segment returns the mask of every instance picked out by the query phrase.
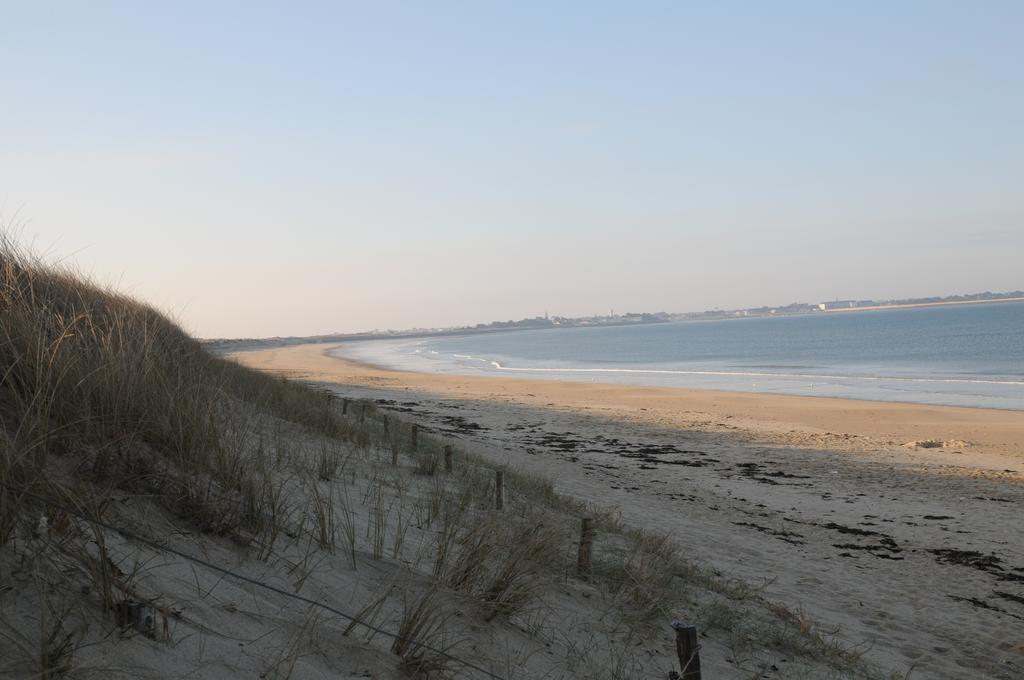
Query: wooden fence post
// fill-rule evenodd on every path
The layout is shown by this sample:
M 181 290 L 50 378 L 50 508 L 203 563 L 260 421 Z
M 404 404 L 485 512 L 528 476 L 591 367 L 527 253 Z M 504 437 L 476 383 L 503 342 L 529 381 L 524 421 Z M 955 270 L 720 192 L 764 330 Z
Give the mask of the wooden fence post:
M 701 674 L 699 653 L 700 647 L 696 626 L 688 625 L 673 620 L 672 626 L 676 633 L 676 648 L 681 671 L 680 680 L 701 680 Z
M 344 398 L 342 404 L 342 415 L 347 415 L 348 408 L 349 404 L 349 400 L 348 398 Z
M 499 510 L 503 509 L 504 503 L 504 487 L 503 470 L 497 470 L 495 476 L 495 507 Z
M 411 428 L 411 449 L 414 453 L 418 448 L 418 426 L 414 423 Z
M 444 446 L 444 461 L 445 469 L 446 473 L 450 473 L 453 471 L 452 452 L 452 447 L 450 444 Z
M 365 403 L 364 403 L 360 411 L 359 422 L 362 425 L 365 421 L 367 407 Z
M 157 611 L 151 604 L 129 601 L 117 604 L 117 615 L 120 625 L 124 628 L 133 627 L 138 632 L 151 639 L 156 639 L 157 633 L 156 617 Z
M 581 523 L 581 530 L 578 554 L 578 574 L 580 578 L 586 580 L 590 578 L 592 571 L 592 545 L 595 532 L 594 527 L 594 519 L 589 517 L 583 517 Z

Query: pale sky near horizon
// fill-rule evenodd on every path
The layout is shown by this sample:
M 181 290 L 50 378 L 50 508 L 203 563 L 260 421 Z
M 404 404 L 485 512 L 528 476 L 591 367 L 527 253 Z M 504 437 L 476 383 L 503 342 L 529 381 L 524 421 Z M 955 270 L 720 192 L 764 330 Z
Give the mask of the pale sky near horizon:
M 814 2 L 220 3 L 0 2 L 0 217 L 53 257 L 67 257 L 89 273 L 175 314 L 189 330 L 203 337 L 253 337 L 464 324 L 544 314 L 580 315 L 616 311 L 686 311 L 844 298 L 912 297 L 1024 288 L 1024 2 Z

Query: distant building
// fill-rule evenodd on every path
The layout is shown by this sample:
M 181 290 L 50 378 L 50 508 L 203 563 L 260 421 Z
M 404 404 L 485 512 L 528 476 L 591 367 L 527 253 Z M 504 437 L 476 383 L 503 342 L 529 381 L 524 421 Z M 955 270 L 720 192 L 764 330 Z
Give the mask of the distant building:
M 871 304 L 871 301 L 859 302 L 855 300 L 836 300 L 836 301 L 818 304 L 818 308 L 823 311 L 832 310 L 843 308 L 854 308 Z

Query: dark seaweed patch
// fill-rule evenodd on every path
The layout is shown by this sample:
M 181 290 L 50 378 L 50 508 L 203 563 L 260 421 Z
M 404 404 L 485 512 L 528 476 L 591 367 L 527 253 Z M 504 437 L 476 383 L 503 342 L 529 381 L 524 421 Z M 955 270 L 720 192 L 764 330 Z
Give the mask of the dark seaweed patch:
M 984 554 L 977 551 L 950 549 L 932 549 L 928 551 L 937 556 L 936 561 L 970 567 L 991 574 L 1001 581 L 1024 582 L 1024 569 L 1018 567 L 1004 568 L 1002 559 L 992 554 Z
M 1020 620 L 1024 620 L 1024 617 L 1007 611 L 978 598 L 966 597 L 951 595 L 946 596 L 955 601 L 967 603 L 977 608 L 984 609 L 1002 614 Z
M 832 522 L 821 525 L 825 528 L 834 530 L 844 534 L 863 536 L 885 536 L 882 533 L 870 530 L 861 529 L 854 527 L 848 527 Z
M 747 522 L 732 522 L 733 525 L 750 527 L 778 538 L 788 543 L 796 545 L 802 545 L 806 542 L 802 540 L 803 536 L 795 532 L 784 530 L 778 530 L 753 523 Z
M 1024 596 L 1019 595 L 1011 593 L 1000 591 L 993 591 L 993 594 L 1001 598 L 1018 603 L 1019 604 L 1024 605 Z

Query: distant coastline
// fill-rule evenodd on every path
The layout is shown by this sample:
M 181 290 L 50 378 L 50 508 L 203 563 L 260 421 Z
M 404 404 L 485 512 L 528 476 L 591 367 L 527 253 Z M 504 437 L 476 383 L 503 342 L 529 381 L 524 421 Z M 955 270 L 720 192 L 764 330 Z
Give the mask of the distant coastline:
M 627 326 L 684 322 L 755 318 L 766 318 L 919 308 L 984 304 L 1006 302 L 1024 302 L 1024 290 L 1002 293 L 990 292 L 934 298 L 917 298 L 881 301 L 869 300 L 838 300 L 814 304 L 804 303 L 730 310 L 709 310 L 698 312 L 666 313 L 668 312 L 614 314 L 584 317 L 541 316 L 513 321 L 496 321 L 470 326 L 397 330 L 376 330 L 364 332 L 327 334 L 323 335 L 255 338 L 221 338 L 200 340 L 208 349 L 221 352 L 253 350 L 304 344 L 484 334 L 512 331 L 566 328 Z
M 882 304 L 873 306 L 827 308 L 820 311 L 828 313 L 843 313 L 863 311 L 878 311 L 894 309 L 900 309 L 962 305 L 986 304 L 1012 302 L 1024 302 L 1024 297 L 1012 297 L 1008 298 L 979 299 L 975 300 L 955 300 L 932 302 L 904 303 L 900 304 Z

